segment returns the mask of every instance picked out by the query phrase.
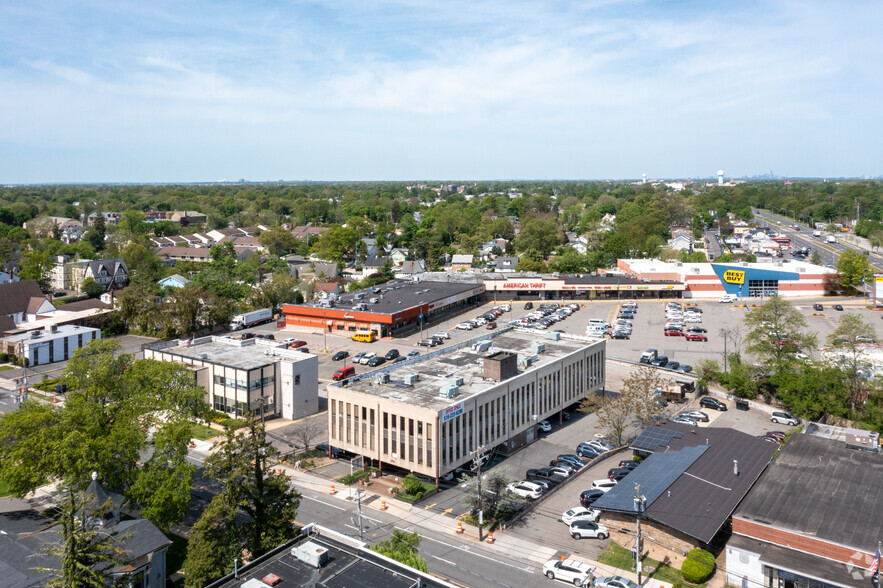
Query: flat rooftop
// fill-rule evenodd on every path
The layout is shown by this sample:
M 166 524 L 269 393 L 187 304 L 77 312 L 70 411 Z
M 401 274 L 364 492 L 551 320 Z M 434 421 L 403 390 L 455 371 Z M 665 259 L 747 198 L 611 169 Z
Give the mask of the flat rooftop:
M 70 325 L 51 325 L 44 328 L 49 328 L 56 327 L 55 331 L 40 329 L 31 330 L 8 336 L 3 339 L 4 342 L 21 342 L 37 344 L 41 342 L 47 341 L 81 333 L 92 332 L 100 332 L 100 329 L 89 327 Z M 40 333 L 38 337 L 31 337 L 34 332 Z M 22 323 L 29 325 L 34 323 Z
M 188 346 L 185 340 L 177 344 L 159 343 L 146 346 L 152 350 L 159 351 L 180 357 L 245 370 L 255 369 L 275 363 L 281 358 L 291 361 L 300 361 L 316 357 L 312 354 L 284 348 L 281 342 L 254 339 L 240 340 L 227 337 L 212 336 L 196 339 Z
M 441 306 L 455 302 L 454 298 L 465 294 L 469 296 L 481 294 L 484 290 L 483 283 L 441 282 L 415 282 L 403 280 L 395 280 L 370 289 L 364 289 L 343 294 L 338 297 L 334 308 L 341 310 L 351 309 L 355 304 L 364 303 L 367 307 L 364 312 L 392 315 L 413 307 L 427 304 Z M 290 306 L 298 307 L 324 308 L 317 300 L 309 303 Z M 374 298 L 378 300 L 374 303 L 368 302 Z M 362 296 L 361 300 L 355 297 Z
M 483 359 L 496 352 L 505 351 L 526 357 L 536 357 L 535 361 L 528 367 L 518 366 L 518 375 L 549 364 L 579 350 L 600 342 L 571 336 L 557 340 L 548 339 L 536 333 L 510 329 L 483 335 L 457 347 L 443 348 L 405 362 L 382 368 L 348 384 L 348 389 L 421 407 L 439 410 L 496 386 L 499 382 L 484 379 Z M 463 384 L 459 386 L 459 395 L 454 398 L 439 397 L 439 392 L 454 376 L 463 378 Z M 474 352 L 470 343 L 486 339 L 493 341 L 491 348 L 483 352 Z M 389 383 L 375 383 L 374 374 L 387 372 L 390 377 Z M 537 341 L 546 345 L 543 353 L 534 353 L 530 346 Z M 418 374 L 419 379 L 412 385 L 405 384 L 405 375 Z

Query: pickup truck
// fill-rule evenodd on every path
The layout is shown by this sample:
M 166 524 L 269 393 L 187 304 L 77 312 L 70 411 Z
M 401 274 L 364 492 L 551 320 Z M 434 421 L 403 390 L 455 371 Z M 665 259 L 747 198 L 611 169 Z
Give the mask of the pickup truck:
M 545 468 L 533 469 L 527 470 L 526 477 L 528 481 L 536 479 L 548 481 L 556 485 L 564 481 L 566 478 L 554 472 L 549 466 Z

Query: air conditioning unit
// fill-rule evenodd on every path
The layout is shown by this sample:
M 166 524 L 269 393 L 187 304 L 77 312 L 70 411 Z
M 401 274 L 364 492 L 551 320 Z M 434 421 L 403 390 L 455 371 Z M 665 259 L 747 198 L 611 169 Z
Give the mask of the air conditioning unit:
M 531 345 L 531 351 L 536 354 L 545 352 L 545 344 L 541 342 L 533 342 Z
M 448 381 L 451 386 L 456 386 L 458 387 L 463 385 L 464 380 L 462 377 L 458 376 L 452 376 L 454 377 L 450 377 Z
M 439 393 L 439 397 L 448 399 L 453 398 L 459 395 L 459 386 L 454 386 L 449 384 L 440 388 Z
M 475 352 L 481 353 L 486 351 L 492 347 L 492 341 L 488 340 L 477 341 L 477 342 L 473 343 L 472 348 Z
M 308 541 L 300 545 L 291 549 L 291 554 L 300 561 L 319 569 L 328 562 L 328 549 L 314 542 Z
M 404 381 L 406 385 L 414 385 L 419 379 L 419 374 L 406 374 L 404 377 Z
M 374 382 L 377 384 L 382 384 L 389 383 L 390 379 L 389 373 L 385 372 L 375 375 Z
M 561 339 L 561 333 L 557 332 L 549 332 L 545 334 L 545 338 L 549 340 L 558 341 Z

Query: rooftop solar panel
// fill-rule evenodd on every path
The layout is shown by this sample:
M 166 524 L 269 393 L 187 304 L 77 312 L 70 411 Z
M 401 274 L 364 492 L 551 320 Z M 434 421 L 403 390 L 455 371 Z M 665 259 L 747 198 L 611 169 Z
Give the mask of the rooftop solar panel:
M 681 432 L 666 428 L 658 427 L 647 427 L 632 444 L 632 448 L 648 451 L 654 451 L 661 446 L 668 446 L 670 442 L 673 438 L 682 438 L 683 434 Z

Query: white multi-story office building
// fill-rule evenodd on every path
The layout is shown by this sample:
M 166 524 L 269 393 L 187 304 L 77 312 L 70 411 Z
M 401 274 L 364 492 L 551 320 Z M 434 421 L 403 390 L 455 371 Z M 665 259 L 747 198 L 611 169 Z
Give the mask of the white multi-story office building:
M 536 333 L 506 330 L 483 338 L 486 342 L 446 349 L 366 375 L 345 385 L 328 385 L 328 431 L 331 445 L 363 456 L 380 465 L 390 465 L 431 477 L 440 477 L 472 460 L 471 452 L 480 446 L 510 453 L 536 440 L 538 423 L 602 389 L 605 379 L 605 341 L 596 341 L 553 333 L 543 336 Z
M 206 400 L 215 410 L 239 417 L 249 411 L 259 415 L 298 419 L 318 412 L 318 357 L 312 354 L 284 348 L 283 344 L 263 339 L 240 340 L 229 337 L 212 336 L 189 340 L 156 343 L 145 348 L 144 358 L 187 364 L 196 374 L 196 383 L 206 389 Z

